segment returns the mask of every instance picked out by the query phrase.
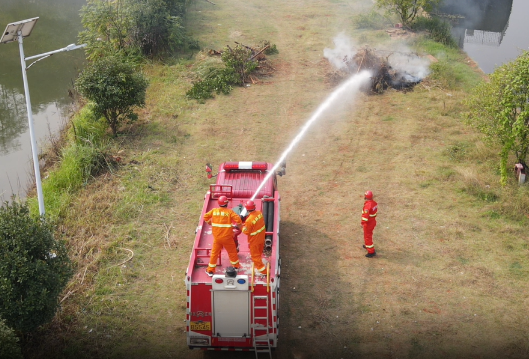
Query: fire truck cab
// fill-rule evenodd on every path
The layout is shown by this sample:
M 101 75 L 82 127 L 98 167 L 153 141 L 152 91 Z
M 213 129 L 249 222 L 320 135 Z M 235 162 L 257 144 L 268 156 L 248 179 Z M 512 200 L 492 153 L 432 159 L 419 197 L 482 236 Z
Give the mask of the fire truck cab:
M 266 162 L 226 162 L 220 165 L 216 183 L 211 185 L 205 197 L 185 278 L 187 293 L 186 329 L 188 346 L 192 349 L 223 350 L 253 350 L 257 353 L 269 352 L 277 346 L 279 321 L 278 316 L 280 273 L 279 240 L 280 208 L 280 197 L 277 188 L 277 180 L 273 165 Z M 204 222 L 204 214 L 218 206 L 217 200 L 222 195 L 227 196 L 229 200 L 228 207 L 234 210 L 244 222 L 246 213 L 244 203 L 254 197 L 256 209 L 262 212 L 265 219 L 266 233 L 265 249 L 263 256 L 267 272 L 263 275 L 255 275 L 246 234 L 238 235 L 240 269 L 234 274 L 225 272 L 231 264 L 227 252 L 223 249 L 218 261 L 215 274 L 211 278 L 206 272 L 210 257 L 213 240 L 211 225 Z

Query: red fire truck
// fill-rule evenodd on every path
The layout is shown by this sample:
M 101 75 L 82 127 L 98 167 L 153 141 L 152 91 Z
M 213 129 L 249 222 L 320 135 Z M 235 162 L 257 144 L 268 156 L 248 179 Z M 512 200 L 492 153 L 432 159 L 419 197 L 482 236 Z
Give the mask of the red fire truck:
M 186 329 L 188 347 L 194 349 L 225 350 L 253 350 L 257 353 L 271 353 L 271 348 L 277 347 L 279 321 L 278 316 L 280 274 L 279 240 L 280 202 L 276 174 L 281 175 L 285 173 L 284 165 L 278 173 L 271 173 L 275 166 L 266 162 L 226 162 L 220 165 L 216 183 L 211 185 L 205 196 L 203 208 L 196 231 L 196 235 L 185 279 L 187 295 Z M 227 196 L 230 201 L 228 207 L 232 208 L 244 221 L 246 213 L 244 203 L 252 198 L 256 205 L 256 209 L 262 211 L 265 219 L 266 235 L 264 258 L 266 265 L 266 275 L 254 275 L 253 263 L 251 259 L 246 234 L 238 235 L 240 269 L 235 273 L 225 272 L 231 263 L 225 249 L 218 260 L 215 274 L 210 278 L 206 272 L 213 242 L 212 227 L 203 220 L 205 213 L 218 206 L 217 199 L 222 195 Z M 211 168 L 207 166 L 208 178 L 211 178 Z

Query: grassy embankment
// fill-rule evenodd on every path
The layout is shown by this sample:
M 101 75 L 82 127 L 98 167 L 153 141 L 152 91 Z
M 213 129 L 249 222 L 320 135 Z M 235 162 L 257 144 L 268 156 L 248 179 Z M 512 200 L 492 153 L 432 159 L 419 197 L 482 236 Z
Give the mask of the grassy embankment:
M 479 136 L 461 122 L 462 101 L 479 76 L 469 67 L 460 53 L 429 41 L 412 39 L 412 46 L 439 59 L 432 77 L 408 93 L 390 91 L 380 96 L 359 95 L 356 102 L 338 108 L 315 125 L 288 158 L 287 175 L 278 183 L 282 192 L 282 246 L 281 335 L 277 358 L 417 357 L 501 357 L 522 358 L 527 355 L 525 317 L 529 250 L 524 236 L 527 191 L 512 184 L 500 189 L 495 148 L 482 143 Z M 235 41 L 251 45 L 265 39 L 277 44 L 279 54 L 272 57 L 276 73 L 258 83 L 199 105 L 184 98 L 196 73 L 204 70 L 212 59 L 200 53 L 192 60 L 144 67 L 150 81 L 147 107 L 140 111 L 140 122 L 123 130 L 118 140 L 105 146 L 105 151 L 122 159 L 119 167 L 78 186 L 59 213 L 63 216 L 58 230 L 67 240 L 78 271 L 64 294 L 63 308 L 53 323 L 34 339 L 27 353 L 29 357 L 123 358 L 214 357 L 218 355 L 187 351 L 184 334 L 185 294 L 183 279 L 204 194 L 210 182 L 203 172 L 205 162 L 216 164 L 228 160 L 265 160 L 274 162 L 313 111 L 333 91 L 325 77 L 331 68 L 321 56 L 325 47 L 332 47 L 332 38 L 341 31 L 372 47 L 390 43 L 386 31 L 354 29 L 354 15 L 369 10 L 371 1 L 266 1 L 238 1 L 228 4 L 193 3 L 188 17 L 194 35 L 204 47 L 218 49 Z M 373 189 L 380 206 L 379 224 L 374 235 L 379 257 L 369 261 L 363 255 L 359 218 L 363 191 Z M 254 354 L 235 354 L 230 357 L 248 357 Z

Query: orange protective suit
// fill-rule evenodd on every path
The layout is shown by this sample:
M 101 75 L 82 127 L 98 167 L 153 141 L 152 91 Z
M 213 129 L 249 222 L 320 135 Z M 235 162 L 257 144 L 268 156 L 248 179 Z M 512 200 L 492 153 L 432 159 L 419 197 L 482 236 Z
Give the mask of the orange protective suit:
M 376 225 L 376 219 L 378 208 L 377 202 L 373 200 L 366 200 L 363 208 L 362 213 L 361 224 L 363 228 L 364 234 L 365 247 L 370 254 L 376 253 L 373 242 L 373 231 Z
M 239 268 L 240 266 L 235 243 L 233 237 L 233 223 L 235 223 L 238 228 L 242 223 L 241 218 L 233 210 L 226 207 L 222 207 L 218 208 L 215 208 L 208 212 L 204 216 L 204 221 L 212 226 L 212 231 L 214 239 L 209 264 L 207 270 L 210 273 L 214 273 L 215 271 L 217 261 L 222 249 L 225 248 L 228 253 L 231 265 L 235 268 Z
M 265 224 L 262 212 L 255 210 L 250 213 L 245 222 L 243 229 L 242 228 L 243 233 L 247 234 L 251 258 L 254 264 L 254 268 L 260 273 L 264 273 L 266 267 L 262 260 L 262 254 L 264 249 L 265 241 L 265 233 L 266 231 Z

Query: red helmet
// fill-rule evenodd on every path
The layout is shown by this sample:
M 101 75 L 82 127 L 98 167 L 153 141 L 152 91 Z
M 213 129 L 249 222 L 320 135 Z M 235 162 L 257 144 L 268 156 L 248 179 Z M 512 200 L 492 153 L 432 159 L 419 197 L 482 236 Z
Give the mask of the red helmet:
M 256 208 L 254 201 L 250 200 L 249 200 L 245 203 L 245 207 L 247 211 L 254 211 Z
M 368 191 L 370 190 L 366 191 L 364 195 L 365 199 L 371 200 L 373 199 L 373 195 L 372 191 Z
M 225 196 L 220 196 L 218 199 L 218 204 L 221 206 L 227 206 L 227 205 L 229 202 L 228 198 Z

